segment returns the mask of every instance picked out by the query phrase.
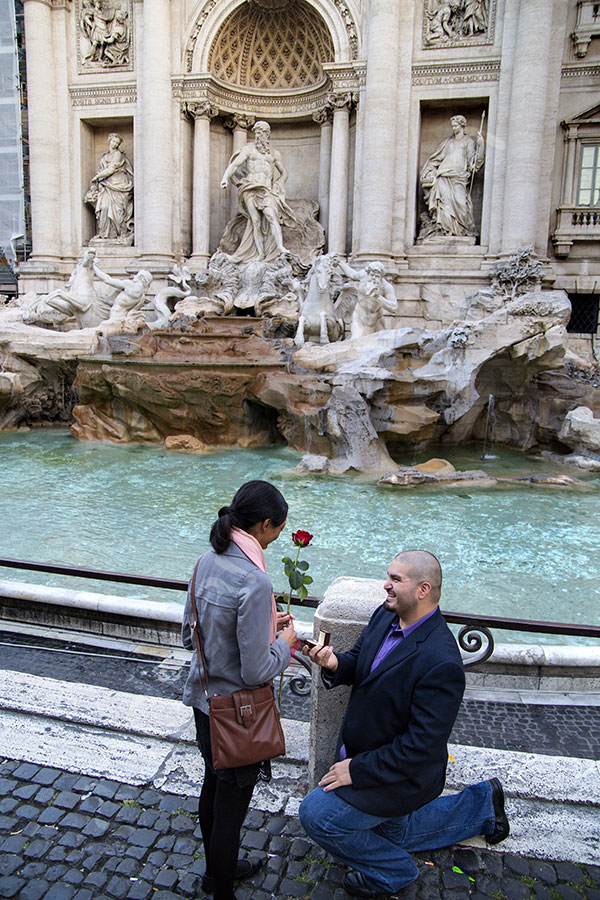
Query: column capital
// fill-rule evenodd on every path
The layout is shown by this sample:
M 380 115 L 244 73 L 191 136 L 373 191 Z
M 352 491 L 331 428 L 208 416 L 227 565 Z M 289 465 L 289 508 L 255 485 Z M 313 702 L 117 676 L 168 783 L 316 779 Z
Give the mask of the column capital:
M 331 123 L 331 107 L 327 104 L 312 114 L 312 118 L 314 122 L 322 126 Z
M 196 119 L 204 118 L 211 119 L 218 115 L 218 107 L 214 106 L 211 102 L 207 100 L 196 102 L 184 102 L 182 105 L 182 115 L 195 120 Z
M 255 116 L 243 113 L 236 113 L 229 117 L 224 123 L 224 127 L 232 131 L 238 129 L 246 131 L 253 127 L 256 121 L 256 117 Z
M 358 91 L 341 91 L 339 92 L 330 92 L 327 96 L 327 106 L 333 110 L 339 110 L 345 108 L 349 111 L 353 108 L 358 105 Z

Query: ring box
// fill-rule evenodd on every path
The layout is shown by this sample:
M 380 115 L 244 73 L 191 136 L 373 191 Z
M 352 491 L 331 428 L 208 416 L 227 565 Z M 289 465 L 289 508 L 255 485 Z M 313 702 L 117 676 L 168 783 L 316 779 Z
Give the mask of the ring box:
M 310 649 L 314 649 L 317 645 L 328 646 L 330 641 L 331 633 L 323 631 L 319 631 L 319 635 L 317 640 L 309 639 L 303 639 L 303 644 L 308 646 Z

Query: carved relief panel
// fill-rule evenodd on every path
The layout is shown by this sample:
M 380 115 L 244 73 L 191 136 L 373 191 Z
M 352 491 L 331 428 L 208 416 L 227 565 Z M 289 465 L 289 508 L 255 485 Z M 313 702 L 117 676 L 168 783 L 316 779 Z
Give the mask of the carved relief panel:
M 424 0 L 423 23 L 423 48 L 431 48 L 492 43 L 494 36 L 495 12 L 495 0 Z
M 77 20 L 78 60 L 78 68 L 81 73 L 88 73 L 119 70 L 130 71 L 133 67 L 133 8 L 132 0 L 77 0 L 75 10 Z

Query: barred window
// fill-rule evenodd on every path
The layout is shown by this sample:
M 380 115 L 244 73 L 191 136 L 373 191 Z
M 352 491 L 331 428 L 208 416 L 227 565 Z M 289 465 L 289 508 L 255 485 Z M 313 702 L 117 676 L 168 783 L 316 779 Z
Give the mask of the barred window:
M 577 204 L 578 206 L 595 207 L 600 205 L 600 144 L 584 144 L 581 149 L 581 153 Z
M 599 300 L 598 294 L 571 293 L 569 296 L 572 308 L 571 317 L 566 330 L 571 333 L 582 334 L 596 334 L 598 326 Z

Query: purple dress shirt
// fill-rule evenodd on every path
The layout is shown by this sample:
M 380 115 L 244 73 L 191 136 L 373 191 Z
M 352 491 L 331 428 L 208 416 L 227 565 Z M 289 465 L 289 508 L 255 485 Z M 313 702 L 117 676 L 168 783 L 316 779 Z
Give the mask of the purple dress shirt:
M 437 607 L 436 608 L 415 622 L 403 629 L 401 627 L 398 618 L 392 623 L 377 652 L 373 661 L 370 671 L 371 673 L 376 669 L 392 650 L 396 648 L 404 638 L 408 637 L 413 632 L 422 624 L 435 614 Z M 346 758 L 346 749 L 344 744 L 340 749 L 340 762 Z

